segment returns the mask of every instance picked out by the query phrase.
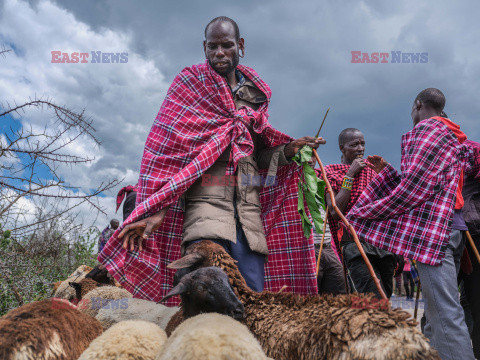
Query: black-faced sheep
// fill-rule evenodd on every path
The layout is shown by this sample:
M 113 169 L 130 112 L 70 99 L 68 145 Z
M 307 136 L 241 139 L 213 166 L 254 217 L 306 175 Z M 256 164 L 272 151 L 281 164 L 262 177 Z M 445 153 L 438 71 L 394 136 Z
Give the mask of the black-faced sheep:
M 132 359 L 139 360 L 154 360 L 156 356 L 160 353 L 167 338 L 165 332 L 153 323 L 139 320 L 131 320 L 117 323 L 100 336 L 93 341 L 80 357 L 79 360 L 108 360 L 112 359 L 121 360 L 128 360 Z
M 71 282 L 79 282 L 93 269 L 89 266 L 85 265 L 81 265 L 65 280 L 58 284 L 58 282 L 54 284 L 54 288 L 53 297 L 58 298 L 69 300 L 73 300 L 75 297 L 75 291 L 70 285 Z
M 206 360 L 266 360 L 267 358 L 258 342 L 245 325 L 227 316 L 214 313 L 202 314 L 188 319 L 179 326 L 168 339 L 156 360 L 195 360 L 199 359 Z
M 98 321 L 78 311 L 76 306 L 63 299 L 49 299 L 30 303 L 10 311 L 0 319 L 0 359 L 5 360 L 23 359 L 28 360 L 42 360 L 77 359 L 90 343 L 94 339 L 102 333 L 102 326 Z
M 429 346 L 427 339 L 416 329 L 416 323 L 407 312 L 400 310 L 392 310 L 388 303 L 383 307 L 378 307 L 378 300 L 373 300 L 372 295 L 340 295 L 304 296 L 288 293 L 275 293 L 267 291 L 256 293 L 247 286 L 234 261 L 222 247 L 210 241 L 202 241 L 189 246 L 184 257 L 168 265 L 173 269 L 217 266 L 225 271 L 235 292 L 244 305 L 245 309 L 244 323 L 257 338 L 267 355 L 277 360 L 304 359 L 364 359 L 355 356 L 364 348 L 365 339 L 369 339 L 373 347 L 380 339 L 390 338 L 393 344 L 385 356 L 395 358 L 400 352 L 404 355 L 403 359 L 439 359 L 437 352 Z M 405 341 L 399 342 L 396 336 L 399 328 L 413 336 L 403 336 Z
M 85 278 L 94 280 L 98 283 L 108 285 L 114 286 L 121 287 L 121 286 L 113 277 L 107 270 L 105 266 L 101 264 L 97 264 L 89 273 L 86 274 Z
M 167 335 L 170 335 L 182 320 L 203 313 L 215 312 L 231 316 L 237 319 L 243 318 L 244 310 L 243 305 L 234 293 L 227 276 L 224 271 L 217 267 L 206 267 L 194 271 L 182 277 L 179 282 L 167 295 L 162 301 L 179 294 L 181 298 L 181 309 L 170 320 L 166 328 Z

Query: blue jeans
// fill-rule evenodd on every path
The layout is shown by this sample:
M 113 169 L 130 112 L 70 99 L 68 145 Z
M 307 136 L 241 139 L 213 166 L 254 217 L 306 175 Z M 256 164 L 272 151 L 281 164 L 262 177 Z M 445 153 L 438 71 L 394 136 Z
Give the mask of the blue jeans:
M 190 241 L 189 244 L 203 240 L 210 240 L 222 246 L 229 254 L 232 258 L 238 261 L 237 265 L 248 286 L 253 290 L 257 292 L 263 291 L 264 287 L 264 271 L 265 255 L 252 251 L 250 248 L 244 232 L 238 220 L 237 219 L 236 228 L 236 243 L 227 240 L 219 239 L 201 239 Z
M 459 230 L 452 230 L 449 242 L 447 246 L 445 258 L 439 266 L 428 265 L 417 262 L 417 267 L 421 283 L 421 289 L 425 302 L 425 315 L 427 320 L 424 330 L 425 336 L 429 339 L 431 344 L 439 353 L 442 360 L 474 360 L 473 350 L 465 320 L 463 310 L 460 304 L 457 283 L 457 277 L 460 266 L 460 259 L 463 253 L 464 243 L 463 233 Z

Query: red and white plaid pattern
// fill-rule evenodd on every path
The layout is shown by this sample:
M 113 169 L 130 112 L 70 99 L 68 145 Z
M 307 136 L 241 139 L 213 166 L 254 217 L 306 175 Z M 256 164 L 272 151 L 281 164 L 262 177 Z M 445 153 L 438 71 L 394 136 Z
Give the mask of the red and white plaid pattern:
M 350 198 L 344 211 L 345 215 L 349 212 L 367 186 L 377 175 L 371 168 L 365 167 L 354 179 L 351 192 L 350 193 Z M 350 165 L 342 164 L 332 164 L 325 166 L 325 171 L 333 191 L 336 195 L 340 191 L 343 179 L 350 167 Z M 340 249 L 340 239 L 338 237 L 339 225 L 340 221 L 334 219 L 329 213 L 328 218 L 328 222 L 334 243 L 335 250 Z M 317 169 L 317 175 L 321 177 L 321 171 Z M 325 197 L 329 196 L 326 190 Z M 339 250 L 338 254 L 342 254 Z
M 459 179 L 467 152 L 465 146 L 460 144 L 454 133 L 441 121 L 431 118 L 422 121 L 402 137 L 402 146 L 401 175 L 389 164 L 367 187 L 349 213 L 347 218 L 360 236 L 373 245 L 414 260 L 431 265 L 437 265 L 442 262 L 449 239 L 454 206 Z
M 179 198 L 218 158 L 228 145 L 233 146 L 226 175 L 234 174 L 239 158 L 253 154 L 253 142 L 247 126 L 251 126 L 255 132 L 259 133 L 268 148 L 291 142 L 290 137 L 272 128 L 268 121 L 268 106 L 271 94 L 270 88 L 258 76 L 255 71 L 239 64 L 238 69 L 266 94 L 268 100 L 256 111 L 246 106 L 237 110 L 229 88 L 224 78 L 217 74 L 207 62 L 184 69 L 175 79 L 168 92 L 147 139 L 141 166 L 136 208 L 111 238 L 98 258 L 121 284 L 136 297 L 157 301 L 161 299 L 171 287 L 174 271 L 167 269 L 166 265 L 180 257 L 180 247 L 182 232 L 183 214 L 178 203 Z M 313 239 L 306 240 L 303 235 L 301 221 L 297 211 L 297 186 L 300 169 L 294 164 L 279 169 L 277 185 L 264 188 L 260 193 L 264 229 L 270 254 L 266 266 L 266 289 L 276 291 L 286 284 L 289 291 L 300 293 L 316 293 L 315 264 Z M 117 236 L 123 227 L 169 205 L 171 205 L 163 224 L 146 242 L 144 251 L 125 251 Z M 175 304 L 174 299 L 166 304 Z

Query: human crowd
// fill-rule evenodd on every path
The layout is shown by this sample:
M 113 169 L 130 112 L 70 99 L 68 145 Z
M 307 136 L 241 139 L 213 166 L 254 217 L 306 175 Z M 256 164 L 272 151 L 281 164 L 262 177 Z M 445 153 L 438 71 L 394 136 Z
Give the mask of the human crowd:
M 99 259 L 122 285 L 135 296 L 158 302 L 172 286 L 174 272 L 166 266 L 182 256 L 191 244 L 204 240 L 211 240 L 221 245 L 237 262 L 240 271 L 251 289 L 277 291 L 286 286 L 288 291 L 308 294 L 319 293 L 343 294 L 348 292 L 371 293 L 381 296 L 356 243 L 337 212 L 341 212 L 353 227 L 386 296 L 390 298 L 394 290 L 393 278 L 403 276 L 407 299 L 415 297 L 415 289 L 420 289 L 425 303 L 424 334 L 443 359 L 480 359 L 480 264 L 466 238 L 471 235 L 474 244 L 480 245 L 480 144 L 470 140 L 445 113 L 446 98 L 440 89 L 427 88 L 416 95 L 411 108 L 412 129 L 402 136 L 401 173 L 379 155 L 365 156 L 365 137 L 360 129 L 346 128 L 338 136 L 340 163 L 325 166 L 326 175 L 334 193 L 334 201 L 325 193 L 327 228 L 322 235 L 314 230 L 309 240 L 305 238 L 297 208 L 299 168 L 292 159 L 305 144 L 320 152 L 325 139 L 306 136 L 295 140 L 273 128 L 268 119 L 271 90 L 254 70 L 238 63 L 245 53 L 245 42 L 235 21 L 226 17 L 217 17 L 206 26 L 204 45 L 206 63 L 185 68 L 173 81 L 146 141 L 138 185 L 122 189 L 117 200 L 117 210 L 125 196 L 124 224 L 113 223 L 105 231 L 99 244 Z M 238 180 L 233 184 L 203 186 L 202 179 L 206 174 L 214 177 L 235 176 Z M 276 178 L 274 185 L 267 182 L 261 186 L 245 180 L 259 175 Z M 315 251 L 321 254 L 317 276 Z M 462 289 L 462 305 L 459 294 L 459 281 Z M 419 279 L 416 287 L 412 273 Z

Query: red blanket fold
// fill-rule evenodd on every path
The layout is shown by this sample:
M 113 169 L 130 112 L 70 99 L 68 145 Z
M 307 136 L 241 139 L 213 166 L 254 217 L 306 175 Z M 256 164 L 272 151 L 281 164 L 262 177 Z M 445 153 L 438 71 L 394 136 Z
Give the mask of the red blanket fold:
M 152 127 L 146 143 L 140 171 L 137 205 L 133 212 L 109 240 L 98 258 L 121 284 L 136 297 L 157 301 L 161 299 L 171 287 L 173 271 L 166 269 L 167 264 L 180 257 L 180 247 L 182 232 L 183 214 L 178 203 L 179 198 L 218 158 L 228 145 L 232 146 L 227 175 L 234 174 L 239 158 L 253 154 L 253 142 L 247 126 L 260 134 L 267 147 L 274 147 L 291 141 L 290 137 L 272 128 L 268 121 L 268 107 L 271 91 L 252 69 L 239 65 L 238 69 L 266 94 L 268 100 L 256 111 L 244 106 L 237 110 L 225 79 L 216 73 L 207 62 L 183 70 L 175 79 L 170 88 Z M 301 293 L 316 293 L 315 262 L 312 237 L 307 241 L 303 236 L 301 221 L 297 211 L 297 186 L 299 169 L 294 163 L 279 169 L 277 185 L 263 188 L 260 194 L 262 209 L 262 220 L 270 254 L 266 266 L 265 289 L 275 291 L 287 284 L 289 291 Z M 146 242 L 144 251 L 127 251 L 122 248 L 118 234 L 124 226 L 170 205 L 164 224 Z M 167 304 L 177 303 L 173 300 Z

